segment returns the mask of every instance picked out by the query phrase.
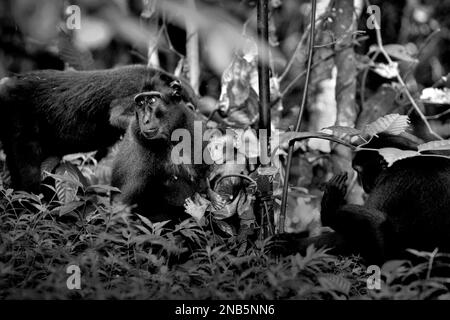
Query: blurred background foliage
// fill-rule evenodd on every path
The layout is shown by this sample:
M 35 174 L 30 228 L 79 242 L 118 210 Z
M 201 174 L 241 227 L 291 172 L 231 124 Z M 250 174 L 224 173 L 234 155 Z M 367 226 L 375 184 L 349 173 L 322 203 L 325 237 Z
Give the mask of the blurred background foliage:
M 256 1 L 244 0 L 196 0 L 196 9 L 189 8 L 188 1 L 178 0 L 76 0 L 72 1 L 54 0 L 3 0 L 0 4 L 0 76 L 43 68 L 64 69 L 64 63 L 58 56 L 58 40 L 61 30 L 66 29 L 66 7 L 77 4 L 81 9 L 81 29 L 70 32 L 75 45 L 82 50 L 90 50 L 94 57 L 94 68 L 99 69 L 134 63 L 147 63 L 149 43 L 156 42 L 160 66 L 169 71 L 174 71 L 180 58 L 186 55 L 185 19 L 194 20 L 200 30 L 202 95 L 219 96 L 220 76 L 231 60 L 244 28 L 249 34 L 254 34 L 256 25 Z M 429 86 L 450 70 L 449 52 L 450 1 L 411 0 L 389 1 L 375 0 L 370 3 L 381 7 L 381 28 L 384 44 L 395 43 L 420 46 L 434 32 L 440 29 L 439 34 L 431 38 L 420 54 L 417 74 L 420 85 Z M 296 0 L 271 0 L 270 43 L 273 53 L 273 73 L 281 75 L 287 62 L 292 55 L 309 23 L 310 1 Z M 370 46 L 375 43 L 375 31 L 367 29 L 365 15 L 362 11 L 363 1 L 356 0 L 354 4 L 360 15 L 358 30 L 364 31 L 366 36 L 355 49 L 358 53 L 366 54 Z M 301 82 L 290 96 L 284 99 L 286 108 L 296 104 Z M 325 12 L 330 0 L 320 0 L 318 14 Z M 291 78 L 303 67 L 291 68 Z M 289 82 L 288 76 L 284 81 Z

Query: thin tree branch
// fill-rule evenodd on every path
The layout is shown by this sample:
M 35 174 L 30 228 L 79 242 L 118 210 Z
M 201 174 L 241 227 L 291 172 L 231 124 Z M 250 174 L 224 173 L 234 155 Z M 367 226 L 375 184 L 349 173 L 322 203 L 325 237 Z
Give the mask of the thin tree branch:
M 301 124 L 302 117 L 306 102 L 309 84 L 309 81 L 313 57 L 313 53 L 315 36 L 315 19 L 317 0 L 312 0 L 312 5 L 310 21 L 309 47 L 308 50 L 308 60 L 307 64 L 306 73 L 305 85 L 303 91 L 302 99 L 299 112 L 297 118 L 295 129 L 295 131 L 299 131 Z M 281 209 L 278 226 L 278 231 L 283 233 L 284 229 L 287 205 L 288 190 L 289 180 L 289 174 L 292 163 L 292 158 L 294 149 L 294 145 L 292 143 L 289 147 L 286 167 L 285 172 L 285 177 L 283 187 Z
M 300 73 L 284 88 L 280 94 L 280 97 L 283 98 L 292 88 L 296 83 L 298 81 L 304 76 L 307 74 L 308 69 L 307 69 L 305 70 L 304 70 Z M 314 68 L 321 64 L 321 63 L 326 61 L 331 58 L 335 55 L 335 52 L 333 52 L 333 53 L 315 62 L 311 66 L 311 68 Z
M 197 28 L 196 23 L 192 21 L 190 17 L 186 16 L 186 48 L 188 65 L 189 73 L 189 78 L 191 86 L 196 94 L 199 94 L 200 69 L 199 64 L 199 41 Z M 195 0 L 187 0 L 188 4 L 194 11 L 196 7 Z
M 303 44 L 307 39 L 309 29 L 310 31 L 310 26 L 308 26 L 301 38 L 290 58 L 283 72 L 279 78 L 279 82 L 282 82 L 284 79 L 288 74 L 291 68 L 297 57 L 297 55 L 303 45 Z M 324 15 L 323 15 L 317 19 L 316 24 L 318 25 L 323 19 Z
M 291 57 L 286 66 L 282 74 L 280 75 L 279 80 L 280 82 L 284 80 L 284 79 L 288 74 L 293 64 L 297 57 L 298 52 L 299 52 L 303 45 L 303 44 L 306 40 L 309 33 L 307 32 L 305 32 L 302 36 L 295 49 L 291 56 Z
M 410 101 L 414 109 L 422 120 L 427 128 L 430 134 L 440 140 L 444 140 L 441 136 L 434 132 L 425 116 L 419 107 L 409 91 L 403 79 L 397 70 L 396 75 L 397 81 L 400 83 L 404 90 L 406 95 Z M 380 51 L 386 59 L 389 65 L 393 65 L 393 62 L 389 55 L 386 51 L 383 45 L 381 33 L 380 29 L 380 25 L 378 23 L 377 19 L 374 19 L 375 29 L 377 41 L 378 46 Z M 370 6 L 369 0 L 366 0 L 366 6 Z

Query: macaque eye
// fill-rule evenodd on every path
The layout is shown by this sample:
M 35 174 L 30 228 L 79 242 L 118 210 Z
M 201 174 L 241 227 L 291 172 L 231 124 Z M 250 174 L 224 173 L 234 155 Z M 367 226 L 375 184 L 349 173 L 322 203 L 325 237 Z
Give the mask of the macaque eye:
M 159 94 L 156 92 L 144 92 L 146 93 L 141 93 L 135 96 L 134 100 L 136 104 L 140 107 L 141 107 L 147 104 L 147 105 L 151 105 L 155 103 L 156 103 L 157 99 L 160 98 L 160 94 Z
M 154 97 L 149 97 L 147 100 L 147 102 L 148 104 L 152 104 L 156 103 L 157 100 L 156 97 L 152 96 Z
M 194 105 L 192 103 L 188 102 L 187 104 L 186 102 L 186 106 L 193 111 L 195 111 L 196 110 Z

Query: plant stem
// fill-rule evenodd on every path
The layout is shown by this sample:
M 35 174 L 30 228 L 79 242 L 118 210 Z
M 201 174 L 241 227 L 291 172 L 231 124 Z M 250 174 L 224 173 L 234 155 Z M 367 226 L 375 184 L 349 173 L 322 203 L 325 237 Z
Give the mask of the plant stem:
M 300 109 L 297 118 L 295 129 L 296 133 L 300 129 L 302 117 L 306 103 L 311 68 L 313 56 L 314 42 L 315 24 L 316 4 L 317 0 L 312 0 L 312 5 L 310 23 L 310 31 L 308 53 L 308 59 L 306 72 L 306 76 L 302 99 Z M 285 172 L 285 177 L 283 186 L 282 199 L 281 209 L 278 226 L 278 231 L 283 233 L 284 229 L 286 212 L 288 192 L 289 174 L 292 163 L 292 157 L 294 149 L 294 145 L 292 143 L 289 147 L 286 167 Z
M 186 48 L 188 64 L 189 74 L 189 79 L 191 86 L 196 94 L 199 94 L 199 80 L 200 76 L 199 57 L 199 40 L 198 35 L 197 26 L 195 22 L 191 21 L 191 19 L 187 14 L 186 19 Z M 192 10 L 196 10 L 195 0 L 187 0 L 189 6 Z

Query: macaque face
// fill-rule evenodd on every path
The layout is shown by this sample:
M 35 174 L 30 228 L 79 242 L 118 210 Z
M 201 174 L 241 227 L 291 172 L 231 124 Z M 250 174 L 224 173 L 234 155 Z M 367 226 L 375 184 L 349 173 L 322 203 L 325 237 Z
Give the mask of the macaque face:
M 180 92 L 182 89 L 179 81 L 173 81 L 168 87 L 162 88 L 158 91 L 145 91 L 136 95 L 134 99 L 136 104 L 136 119 L 139 126 L 140 133 L 146 140 L 152 140 L 163 139 L 169 141 L 173 131 L 178 128 L 184 128 L 186 125 L 186 113 L 191 112 L 194 108 L 192 103 L 184 101 L 181 97 Z

